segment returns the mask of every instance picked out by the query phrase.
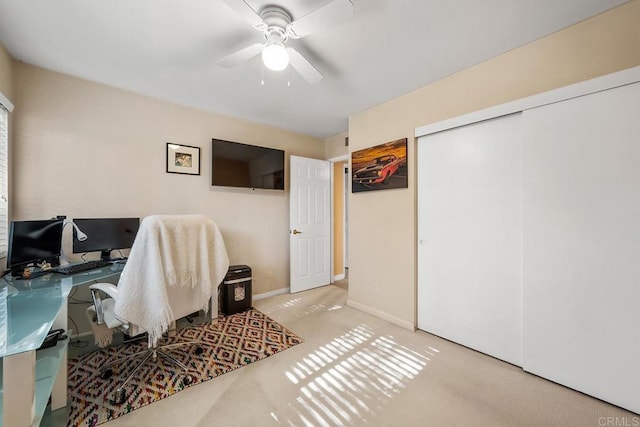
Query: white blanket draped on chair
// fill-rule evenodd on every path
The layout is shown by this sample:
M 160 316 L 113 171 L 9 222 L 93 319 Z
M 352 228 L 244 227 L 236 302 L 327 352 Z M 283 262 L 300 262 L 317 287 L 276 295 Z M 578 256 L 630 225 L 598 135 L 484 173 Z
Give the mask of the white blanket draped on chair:
M 229 260 L 221 233 L 214 221 L 202 215 L 153 215 L 144 218 L 142 222 L 129 256 L 127 263 L 118 282 L 118 297 L 115 307 L 115 313 L 117 317 L 127 321 L 131 325 L 130 334 L 134 335 L 145 331 L 149 334 L 150 342 L 154 345 L 175 318 L 170 304 L 167 289 L 177 286 L 187 286 L 199 289 L 196 294 L 199 310 L 207 310 L 210 298 L 217 295 L 217 286 L 224 278 L 229 266 Z

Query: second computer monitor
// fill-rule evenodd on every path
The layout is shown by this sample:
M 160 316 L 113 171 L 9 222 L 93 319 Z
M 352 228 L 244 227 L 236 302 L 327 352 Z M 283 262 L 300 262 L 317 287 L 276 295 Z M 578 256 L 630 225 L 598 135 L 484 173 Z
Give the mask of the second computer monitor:
M 110 260 L 111 251 L 119 249 L 126 249 L 131 248 L 138 230 L 140 221 L 139 218 L 77 218 L 72 220 L 76 225 L 88 237 L 83 242 L 77 239 L 77 231 L 74 226 L 73 253 L 81 253 L 99 251 L 101 252 L 101 259 Z
M 30 264 L 34 264 L 45 261 L 50 263 L 56 267 L 59 263 L 59 257 L 61 253 L 61 244 L 63 225 L 63 219 L 55 218 L 57 219 L 29 221 L 11 221 L 9 228 L 8 246 L 7 267 L 12 270 L 12 275 L 16 276 L 20 275 L 25 267 Z

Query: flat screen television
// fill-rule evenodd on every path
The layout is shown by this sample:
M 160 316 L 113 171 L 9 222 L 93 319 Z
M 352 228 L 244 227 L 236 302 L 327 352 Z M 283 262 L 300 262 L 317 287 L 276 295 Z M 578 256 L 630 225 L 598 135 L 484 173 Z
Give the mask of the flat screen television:
M 9 228 L 7 263 L 12 275 L 17 276 L 21 274 L 23 269 L 31 264 L 36 264 L 45 261 L 55 266 L 59 265 L 59 257 L 61 253 L 61 247 L 63 224 L 63 219 L 51 219 L 49 220 L 17 221 L 11 221 Z
M 217 139 L 212 139 L 212 148 L 211 152 L 212 162 L 212 186 L 263 189 L 284 190 L 284 179 L 285 155 L 283 150 L 257 146 L 234 142 Z

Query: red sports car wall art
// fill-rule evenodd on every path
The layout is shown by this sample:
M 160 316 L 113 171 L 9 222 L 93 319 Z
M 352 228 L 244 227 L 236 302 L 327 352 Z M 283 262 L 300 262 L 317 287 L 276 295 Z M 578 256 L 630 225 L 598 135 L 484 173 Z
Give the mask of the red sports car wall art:
M 398 171 L 400 165 L 400 161 L 396 155 L 392 154 L 373 158 L 367 166 L 354 172 L 353 177 L 353 181 L 363 184 L 375 184 L 379 183 L 388 184 L 391 176 Z
M 357 192 L 383 189 L 398 188 L 407 188 L 407 171 L 406 166 L 407 140 L 406 138 L 351 153 L 352 155 L 352 192 Z

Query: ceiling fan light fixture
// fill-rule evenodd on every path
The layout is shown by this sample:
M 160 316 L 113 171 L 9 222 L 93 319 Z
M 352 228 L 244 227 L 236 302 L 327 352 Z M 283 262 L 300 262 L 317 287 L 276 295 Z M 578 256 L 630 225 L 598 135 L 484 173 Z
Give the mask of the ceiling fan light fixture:
M 269 40 L 265 45 L 262 51 L 262 60 L 264 65 L 269 69 L 275 71 L 280 71 L 286 69 L 289 63 L 289 54 L 281 41 Z

